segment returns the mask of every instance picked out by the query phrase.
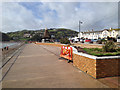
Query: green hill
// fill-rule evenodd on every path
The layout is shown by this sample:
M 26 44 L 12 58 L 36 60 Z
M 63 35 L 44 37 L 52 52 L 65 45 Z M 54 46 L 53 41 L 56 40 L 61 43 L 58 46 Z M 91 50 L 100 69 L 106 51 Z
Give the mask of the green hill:
M 34 36 L 36 35 L 41 37 L 42 39 L 45 31 L 45 29 L 40 29 L 42 30 L 24 30 L 20 31 L 12 32 L 7 33 L 8 36 L 13 40 L 29 40 Z M 60 28 L 52 28 L 48 29 L 48 31 L 51 36 L 51 38 L 57 39 L 66 38 L 77 36 L 78 32 L 75 31 L 70 29 Z
M 3 36 L 1 37 L 0 37 L 0 41 L 10 41 L 10 38 L 7 34 L 0 32 L 0 36 Z

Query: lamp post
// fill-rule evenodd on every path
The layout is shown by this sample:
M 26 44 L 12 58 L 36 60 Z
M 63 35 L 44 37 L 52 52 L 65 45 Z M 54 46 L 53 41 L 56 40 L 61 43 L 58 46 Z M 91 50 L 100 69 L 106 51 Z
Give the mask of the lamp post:
M 79 20 L 79 41 L 80 39 L 80 24 L 84 23 Z

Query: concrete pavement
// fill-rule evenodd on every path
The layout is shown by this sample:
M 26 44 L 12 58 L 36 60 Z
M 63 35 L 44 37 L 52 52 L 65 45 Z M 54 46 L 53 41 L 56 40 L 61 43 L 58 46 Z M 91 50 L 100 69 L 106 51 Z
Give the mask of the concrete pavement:
M 72 65 L 64 61 L 66 60 L 59 59 L 60 48 L 59 47 L 47 46 L 32 44 L 28 44 L 24 49 L 11 69 L 4 79 L 2 85 L 3 88 L 108 88 L 108 86 L 107 86 L 95 79 L 86 74 L 72 66 Z

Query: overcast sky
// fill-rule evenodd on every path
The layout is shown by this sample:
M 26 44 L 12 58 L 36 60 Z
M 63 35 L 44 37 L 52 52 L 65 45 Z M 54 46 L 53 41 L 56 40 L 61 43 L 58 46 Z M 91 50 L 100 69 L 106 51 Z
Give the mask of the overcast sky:
M 2 32 L 10 32 L 26 29 L 34 29 L 51 28 L 65 28 L 72 29 L 78 31 L 78 23 L 80 19 L 83 23 L 81 25 L 81 31 L 87 31 L 92 29 L 94 30 L 98 30 L 109 29 L 110 27 L 114 28 L 118 28 L 118 3 L 116 2 L 75 2 L 8 2 L 3 2 L 2 5 Z

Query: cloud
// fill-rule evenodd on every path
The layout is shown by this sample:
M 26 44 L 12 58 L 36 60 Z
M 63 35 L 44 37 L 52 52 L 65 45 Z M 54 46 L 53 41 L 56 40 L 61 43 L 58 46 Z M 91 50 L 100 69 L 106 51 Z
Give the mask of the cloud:
M 116 28 L 118 27 L 117 23 L 118 25 L 118 11 L 117 2 L 77 2 L 43 2 L 35 3 L 25 2 L 23 3 L 3 3 L 3 14 L 2 12 L 3 30 L 4 32 L 20 30 L 25 29 L 38 29 L 47 27 L 48 28 L 54 28 L 61 27 L 73 29 L 77 31 L 78 31 L 78 22 L 80 19 L 83 23 L 81 26 L 81 31 L 90 30 L 92 29 L 97 30 L 101 30 L 103 29 L 113 27 L 111 28 Z
M 118 10 L 117 3 L 103 2 L 97 3 L 99 2 L 95 3 L 96 2 L 92 3 L 88 2 L 84 3 L 78 3 L 72 2 L 72 3 L 67 2 L 67 3 L 65 2 L 63 3 L 46 3 L 42 6 L 49 8 L 51 10 L 55 10 L 57 14 L 58 19 L 56 20 L 58 25 L 63 27 L 70 28 L 77 30 L 78 30 L 78 22 L 79 20 L 83 21 L 83 25 L 81 25 L 81 30 L 86 30 L 91 29 L 100 30 L 106 28 L 111 28 L 109 27 L 117 28 L 117 23 L 118 17 L 117 19 L 118 15 L 117 12 Z M 45 18 L 47 18 L 45 14 L 44 17 Z M 53 20 L 55 21 L 54 18 Z M 54 25 L 54 22 L 53 23 Z
M 2 9 L 3 9 L 2 16 L 2 22 L 3 26 L 2 24 L 2 29 L 4 32 L 8 32 L 13 31 L 25 29 L 38 29 L 40 26 L 41 21 L 40 19 L 36 19 L 34 15 L 33 16 L 32 11 L 29 10 L 22 6 L 17 3 L 6 3 L 2 4 L 4 5 Z

